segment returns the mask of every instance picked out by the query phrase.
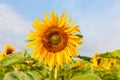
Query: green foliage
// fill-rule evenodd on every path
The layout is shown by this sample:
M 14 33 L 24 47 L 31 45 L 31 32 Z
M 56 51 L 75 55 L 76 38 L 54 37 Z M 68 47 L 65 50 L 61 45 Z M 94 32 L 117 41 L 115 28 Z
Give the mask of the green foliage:
M 103 80 L 101 79 L 100 78 L 100 77 L 94 74 L 87 74 L 81 75 L 81 72 L 79 75 L 79 72 L 69 80 Z
M 6 74 L 3 80 L 42 80 L 43 79 L 39 72 L 35 71 L 30 71 L 26 72 L 20 71 L 16 71 L 14 72 L 10 72 Z
M 41 80 L 45 79 L 46 76 L 48 76 L 48 71 L 46 68 L 45 70 L 42 64 L 38 64 L 38 61 L 32 59 L 28 53 L 27 55 L 27 51 L 22 51 L 24 52 L 18 52 L 11 54 L 10 54 L 6 56 L 1 60 L 0 61 L 0 80 Z
M 115 74 L 105 74 L 102 79 L 105 80 L 119 80 L 119 79 L 117 75 L 118 74 L 113 73 Z
M 86 56 L 80 56 L 79 54 L 78 58 L 91 62 L 91 58 Z
M 6 56 L 1 60 L 0 61 L 0 80 L 120 80 L 120 78 L 118 76 L 120 72 L 120 64 L 119 66 L 120 60 L 120 50 L 115 50 L 117 51 L 102 53 L 104 54 L 99 54 L 98 57 L 102 57 L 106 59 L 108 59 L 108 63 L 110 58 L 111 59 L 112 58 L 117 60 L 116 64 L 118 65 L 112 65 L 112 67 L 108 70 L 103 67 L 97 67 L 93 66 L 92 58 L 91 57 L 83 56 L 78 56 L 79 59 L 72 62 L 74 62 L 71 66 L 66 64 L 64 64 L 63 68 L 59 68 L 58 73 L 57 79 L 54 78 L 55 73 L 54 70 L 55 69 L 51 70 L 50 71 L 48 67 L 43 65 L 43 63 L 40 63 L 36 60 L 32 59 L 30 54 L 27 53 L 27 51 L 18 52 L 11 54 L 10 54 Z M 76 62 L 79 60 L 80 62 L 76 64 Z M 106 66 L 109 64 L 106 63 L 104 64 L 107 64 Z M 74 67 L 71 67 L 72 66 Z
M 120 50 L 116 50 L 111 52 L 106 52 L 98 55 L 99 57 L 112 58 L 120 59 Z
M 8 55 L 3 58 L 0 62 L 0 68 L 2 68 L 10 65 L 15 64 L 23 63 L 25 58 L 26 52 L 27 51 L 22 51 L 24 52 L 19 52 L 11 54 Z

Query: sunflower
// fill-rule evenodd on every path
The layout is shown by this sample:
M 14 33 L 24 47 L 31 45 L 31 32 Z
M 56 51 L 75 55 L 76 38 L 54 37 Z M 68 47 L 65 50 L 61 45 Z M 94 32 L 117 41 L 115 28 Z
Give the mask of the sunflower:
M 81 37 L 75 35 L 76 32 L 80 32 L 79 27 L 80 26 L 74 26 L 76 25 L 71 22 L 71 19 L 66 16 L 66 12 L 61 15 L 59 19 L 58 14 L 54 14 L 53 12 L 50 12 L 50 18 L 48 17 L 46 13 L 44 13 L 44 20 L 36 19 L 33 24 L 34 31 L 30 31 L 32 32 L 26 36 L 30 39 L 34 39 L 28 44 L 27 48 L 32 48 L 33 51 L 32 58 L 37 59 L 39 59 L 40 62 L 44 62 L 44 64 L 49 66 L 51 69 L 55 67 L 57 67 L 58 68 L 63 66 L 63 62 L 64 63 L 70 64 L 72 62 L 71 57 L 76 57 L 77 55 L 78 50 L 77 50 L 76 46 L 80 46 L 80 45 L 82 42 L 82 38 L 79 38 Z
M 97 67 L 102 67 L 102 63 L 103 59 L 104 58 L 98 57 L 98 53 L 97 51 L 93 57 L 92 61 L 94 66 Z
M 5 56 L 9 54 L 12 54 L 14 52 L 14 48 L 11 44 L 7 44 L 4 49 L 4 50 L 0 55 L 0 59 L 1 59 Z
M 111 58 L 108 60 L 108 64 L 105 68 L 109 70 L 113 67 L 117 66 L 117 63 L 116 59 Z

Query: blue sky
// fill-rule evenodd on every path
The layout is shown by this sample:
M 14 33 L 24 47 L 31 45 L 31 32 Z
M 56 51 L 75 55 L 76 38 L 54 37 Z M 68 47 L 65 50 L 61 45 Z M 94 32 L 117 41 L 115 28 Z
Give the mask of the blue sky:
M 84 42 L 81 47 L 80 50 L 80 54 L 82 55 L 86 55 L 91 56 L 97 51 L 101 53 L 103 52 L 110 51 L 117 49 L 120 49 L 120 24 L 120 0 L 58 0 L 54 1 L 50 0 L 7 0 L 0 0 L 0 51 L 2 51 L 5 44 L 9 43 L 13 44 L 16 48 L 16 52 L 17 51 L 23 50 L 26 44 L 24 41 L 26 39 L 26 35 L 32 28 L 31 24 L 32 26 L 33 20 L 34 20 L 38 17 L 43 18 L 43 13 L 46 12 L 49 14 L 50 11 L 53 11 L 59 13 L 60 16 L 64 11 L 67 11 L 70 17 L 72 17 L 72 19 L 76 21 L 76 24 L 80 25 L 80 29 L 84 37 Z

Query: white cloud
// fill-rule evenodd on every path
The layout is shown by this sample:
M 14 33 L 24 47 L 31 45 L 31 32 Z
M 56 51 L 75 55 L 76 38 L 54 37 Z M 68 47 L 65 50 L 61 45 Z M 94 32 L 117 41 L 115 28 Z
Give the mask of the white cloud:
M 11 30 L 16 33 L 19 34 L 23 32 L 25 32 L 28 27 L 26 27 L 30 24 L 29 23 L 23 20 L 21 16 L 20 16 L 12 10 L 9 6 L 2 4 L 0 4 L 0 25 L 2 30 L 8 30 L 6 29 Z
M 14 11 L 12 9 L 10 6 L 4 4 L 0 4 L 0 51 L 2 51 L 5 44 L 9 43 L 13 44 L 16 48 L 18 50 L 20 50 L 24 48 L 24 42 L 26 35 L 26 34 L 29 30 L 30 27 L 31 29 L 30 23 L 26 21 L 19 15 Z

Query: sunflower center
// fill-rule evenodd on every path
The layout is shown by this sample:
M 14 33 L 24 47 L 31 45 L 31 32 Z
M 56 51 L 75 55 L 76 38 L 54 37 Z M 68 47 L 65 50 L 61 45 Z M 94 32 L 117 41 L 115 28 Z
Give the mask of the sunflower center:
M 14 51 L 11 49 L 7 49 L 7 53 L 5 54 L 10 54 Z
M 97 61 L 97 65 L 100 65 L 101 61 L 101 58 L 98 58 Z
M 51 35 L 49 40 L 50 42 L 50 44 L 57 45 L 61 42 L 61 38 L 60 35 L 55 33 L 56 34 L 53 34 Z
M 54 27 L 49 28 L 44 34 L 44 37 L 42 41 L 43 41 L 44 47 L 50 52 L 54 52 L 52 53 L 58 52 L 64 49 L 65 49 L 66 45 L 67 47 L 68 38 L 67 34 L 62 30 L 58 28 Z

